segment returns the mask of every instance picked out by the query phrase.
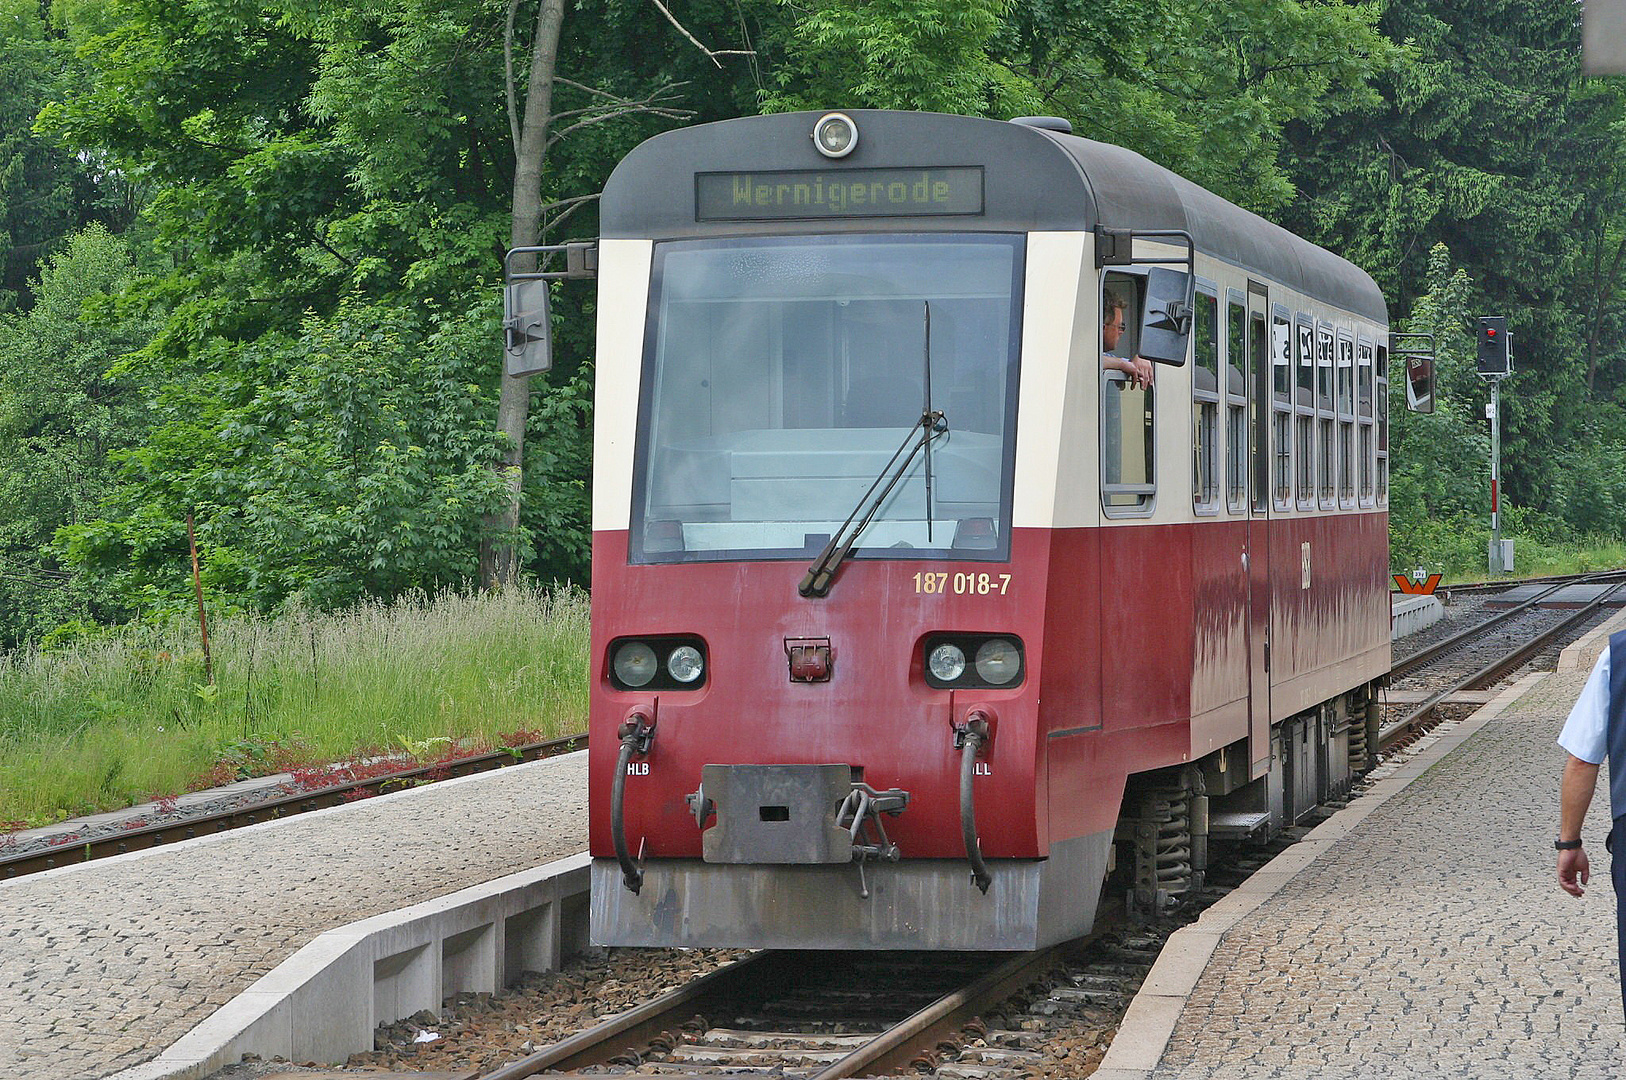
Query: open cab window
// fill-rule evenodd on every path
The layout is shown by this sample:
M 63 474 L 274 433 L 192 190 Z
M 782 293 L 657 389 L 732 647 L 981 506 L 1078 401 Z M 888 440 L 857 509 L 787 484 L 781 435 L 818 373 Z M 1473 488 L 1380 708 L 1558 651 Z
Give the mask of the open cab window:
M 1154 439 L 1154 389 L 1138 388 L 1128 374 L 1108 365 L 1113 357 L 1126 361 L 1136 356 L 1144 299 L 1144 276 L 1120 271 L 1108 271 L 1103 275 L 1102 298 L 1103 323 L 1111 319 L 1115 307 L 1122 304 L 1124 330 L 1110 350 L 1103 340 L 1101 435 L 1100 456 L 1103 505 L 1107 513 L 1129 514 L 1150 512 L 1155 491 Z

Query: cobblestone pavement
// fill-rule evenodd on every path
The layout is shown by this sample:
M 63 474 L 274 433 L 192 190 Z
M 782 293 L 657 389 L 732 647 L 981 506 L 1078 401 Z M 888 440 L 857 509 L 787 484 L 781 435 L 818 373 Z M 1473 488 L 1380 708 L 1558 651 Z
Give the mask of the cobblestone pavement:
M 1614 950 L 1614 900 L 1603 842 L 1608 830 L 1607 773 L 1601 779 L 1583 837 L 1593 854 L 1592 883 L 1584 899 L 1572 899 L 1557 888 L 1551 839 L 1556 834 L 1558 786 L 1564 754 L 1553 742 L 1592 665 L 1589 659 L 1578 672 L 1551 675 L 1385 804 L 1224 936 L 1187 1003 L 1154 1076 L 1155 1080 L 1338 1080 L 1374 1077 L 1603 1080 L 1626 1075 L 1626 1036 Z
M 407 791 L 161 849 L 0 884 L 0 1078 L 7 1080 L 89 1080 L 147 1061 L 318 934 L 338 926 L 458 890 L 585 849 L 586 843 L 586 751 Z

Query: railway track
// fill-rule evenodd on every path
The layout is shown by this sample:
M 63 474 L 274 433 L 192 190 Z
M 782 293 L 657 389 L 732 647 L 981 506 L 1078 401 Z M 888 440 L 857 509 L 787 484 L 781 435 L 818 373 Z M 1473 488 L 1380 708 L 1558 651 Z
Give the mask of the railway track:
M 0 856 L 0 882 L 59 867 L 158 846 L 347 803 L 395 789 L 483 772 L 585 748 L 587 736 L 576 735 L 480 754 L 266 800 L 235 809 L 189 817 L 94 838 L 68 840 L 44 850 Z
M 1560 579 L 1525 602 L 1496 614 L 1392 664 L 1391 677 L 1405 677 L 1455 658 L 1457 671 L 1443 671 L 1428 680 L 1431 690 L 1397 718 L 1379 727 L 1379 749 L 1386 750 L 1438 723 L 1441 708 L 1462 691 L 1486 690 L 1554 644 L 1568 639 L 1598 616 L 1603 606 L 1626 590 L 1626 573 L 1615 571 Z M 1609 585 L 1591 600 L 1576 608 L 1543 608 L 1541 604 L 1567 585 L 1578 583 Z M 1499 640 L 1486 643 L 1495 634 Z
M 1209 883 L 1185 907 L 1147 926 L 1128 928 L 1118 908 L 1108 909 L 1096 931 L 1084 938 L 1028 954 L 852 953 L 768 952 L 753 954 L 513 1062 L 457 1074 L 457 1080 L 520 1080 L 526 1078 L 766 1076 L 778 1080 L 819 1080 L 900 1074 L 950 1080 L 1001 1080 L 1017 1077 L 1052 1080 L 1089 1074 L 1098 1064 L 1169 934 L 1188 923 L 1333 812 L 1330 807 L 1264 845 L 1252 846 L 1210 872 Z
M 1126 934 L 1109 925 L 1087 938 L 1026 954 L 848 953 L 822 954 L 776 951 L 755 954 L 574 1036 L 491 1071 L 470 1073 L 470 1080 L 518 1080 L 525 1077 L 767 1075 L 812 1080 L 905 1073 L 934 1075 L 947 1080 L 984 1080 L 990 1076 L 1043 1071 L 1046 1046 L 1062 1033 L 1102 1048 L 1173 926 L 1161 932 Z
M 1555 575 L 1523 578 L 1512 580 L 1469 582 L 1442 587 L 1441 591 L 1451 594 L 1493 594 L 1507 591 L 1512 588 L 1526 585 L 1563 584 L 1573 583 L 1583 579 L 1605 579 L 1626 577 L 1626 569 L 1579 575 Z

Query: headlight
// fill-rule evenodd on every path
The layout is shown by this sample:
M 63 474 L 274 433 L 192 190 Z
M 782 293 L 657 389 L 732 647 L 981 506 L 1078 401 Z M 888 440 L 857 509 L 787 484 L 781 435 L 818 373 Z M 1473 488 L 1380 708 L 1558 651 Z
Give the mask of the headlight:
M 974 632 L 941 632 L 928 635 L 921 644 L 925 683 L 931 688 L 942 690 L 985 688 L 1012 689 L 1020 685 L 1025 677 L 1025 661 L 1021 639 L 1011 635 Z
M 1019 674 L 1021 663 L 1020 653 L 1012 642 L 1003 638 L 993 638 L 984 642 L 976 651 L 975 666 L 978 676 L 987 683 L 994 686 L 1003 686 L 1010 682 Z
M 681 645 L 673 650 L 667 660 L 667 672 L 678 682 L 686 684 L 694 682 L 702 674 L 704 666 L 703 659 L 698 649 L 687 645 Z
M 964 673 L 966 666 L 966 658 L 964 652 L 956 645 L 949 643 L 943 643 L 931 650 L 928 659 L 929 669 L 933 677 L 943 682 L 951 682 L 957 679 Z
M 618 680 L 629 687 L 641 687 L 647 685 L 657 673 L 659 668 L 655 652 L 649 645 L 637 641 L 625 643 L 618 648 L 613 659 L 613 670 Z
M 858 133 L 855 122 L 843 113 L 829 113 L 819 119 L 813 131 L 813 140 L 819 152 L 830 158 L 840 158 L 850 154 L 855 147 L 858 140 Z

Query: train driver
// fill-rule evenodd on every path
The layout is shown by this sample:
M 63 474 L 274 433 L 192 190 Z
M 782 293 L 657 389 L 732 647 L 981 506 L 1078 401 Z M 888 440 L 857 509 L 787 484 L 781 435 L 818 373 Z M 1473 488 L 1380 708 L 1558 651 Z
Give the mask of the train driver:
M 1153 366 L 1151 362 L 1137 355 L 1129 360 L 1113 354 L 1124 332 L 1126 303 L 1123 297 L 1113 292 L 1108 292 L 1104 295 L 1102 340 L 1103 350 L 1103 369 L 1122 371 L 1136 388 L 1149 389 L 1152 385 L 1154 378 Z

